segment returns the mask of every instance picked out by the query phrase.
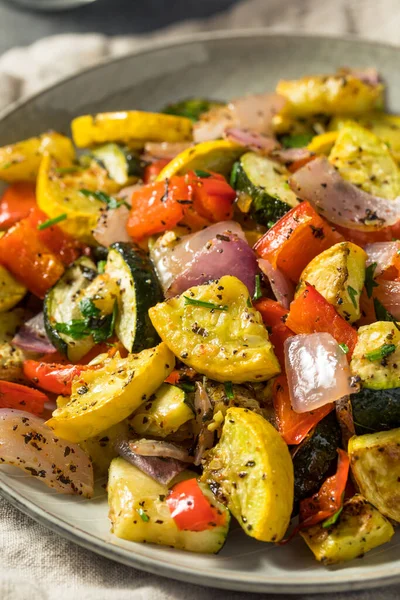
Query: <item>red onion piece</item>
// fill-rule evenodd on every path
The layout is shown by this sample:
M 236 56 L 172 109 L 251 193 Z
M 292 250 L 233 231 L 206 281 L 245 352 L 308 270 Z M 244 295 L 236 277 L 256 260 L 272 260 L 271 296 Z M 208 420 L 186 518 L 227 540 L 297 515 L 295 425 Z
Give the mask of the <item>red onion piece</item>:
M 233 128 L 247 129 L 257 133 L 268 135 L 272 134 L 272 117 L 276 114 L 280 112 L 287 102 L 285 98 L 276 94 L 256 94 L 237 99 L 222 107 L 217 107 L 204 114 L 198 122 L 193 125 L 193 138 L 196 143 L 217 139 L 222 137 L 226 129 Z
M 340 70 L 340 73 L 347 74 L 351 75 L 364 83 L 373 87 L 377 86 L 379 84 L 380 80 L 379 74 L 377 70 L 373 67 L 369 67 L 364 69 L 357 69 L 345 68 Z
M 225 131 L 225 137 L 239 144 L 247 147 L 252 150 L 265 154 L 269 154 L 277 149 L 281 146 L 274 137 L 252 132 L 247 130 L 236 128 L 230 128 Z
M 194 401 L 196 421 L 200 427 L 200 431 L 198 436 L 194 459 L 194 465 L 201 465 L 201 461 L 205 453 L 213 447 L 214 441 L 214 432 L 208 431 L 208 425 L 212 419 L 213 413 L 211 402 L 205 388 L 200 382 L 196 382 L 196 389 Z
M 143 439 L 132 441 L 129 444 L 131 449 L 137 454 L 144 456 L 154 456 L 164 458 L 172 458 L 184 462 L 189 463 L 193 462 L 193 457 L 189 455 L 188 451 L 184 448 L 169 442 L 157 440 Z
M 261 270 L 268 280 L 270 284 L 277 301 L 281 304 L 283 308 L 289 308 L 290 304 L 294 297 L 294 285 L 280 270 L 273 267 L 270 262 L 264 259 L 258 259 L 258 263 Z
M 136 453 L 132 450 L 130 442 L 126 440 L 121 440 L 116 445 L 116 449 L 119 455 L 155 480 L 164 485 L 168 485 L 174 478 L 186 468 L 186 463 L 170 458 L 162 458 L 154 456 L 142 456 Z
M 375 276 L 379 276 L 382 272 L 392 265 L 400 248 L 400 241 L 394 241 L 390 242 L 379 242 L 368 244 L 364 248 L 368 256 L 366 265 L 368 266 L 376 262 L 376 267 L 374 273 Z
M 147 142 L 144 147 L 145 154 L 144 158 L 148 157 L 147 156 L 158 159 L 168 159 L 172 160 L 176 156 L 185 150 L 193 145 L 192 142 Z
M 291 188 L 300 199 L 309 201 L 326 219 L 335 224 L 352 229 L 371 231 L 393 225 L 400 219 L 400 196 L 394 200 L 387 200 L 367 193 L 343 179 L 333 166 L 329 162 L 326 157 L 318 157 L 298 170 L 290 177 L 289 182 Z
M 350 382 L 351 374 L 346 356 L 330 333 L 314 333 L 293 336 L 286 340 L 284 344 L 286 369 L 292 406 L 295 412 L 300 413 L 311 411 L 341 398 L 353 392 Z
M 307 159 L 315 155 L 309 150 L 305 147 L 301 148 L 289 148 L 280 150 L 276 150 L 271 154 L 271 158 L 276 160 L 283 164 L 288 165 L 294 162 Z
M 130 242 L 131 239 L 127 232 L 126 227 L 129 215 L 129 211 L 127 207 L 122 205 L 115 209 L 104 210 L 99 217 L 97 224 L 93 232 L 93 236 L 97 242 L 103 246 L 107 247 L 116 242 Z
M 150 251 L 151 258 L 156 268 L 161 283 L 165 292 L 167 292 L 176 278 L 186 272 L 194 261 L 195 257 L 204 250 L 209 242 L 217 239 L 217 236 L 229 236 L 234 235 L 240 240 L 247 241 L 240 225 L 232 221 L 226 221 L 215 224 L 196 233 L 182 237 L 177 243 L 171 244 L 168 240 L 170 234 L 168 233 L 160 239 Z M 208 275 L 208 279 L 212 278 Z
M 63 494 L 76 494 L 90 498 L 93 494 L 93 470 L 91 462 L 86 453 L 76 444 L 61 439 L 50 429 L 46 426 L 44 420 L 29 413 L 22 411 L 7 409 L 0 409 L 0 462 L 9 464 L 20 468 L 28 474 L 37 478 L 48 486 Z
M 47 336 L 44 325 L 44 318 L 43 311 L 22 325 L 18 332 L 14 337 L 11 343 L 21 349 L 29 352 L 41 354 L 46 353 L 52 353 L 56 352 L 56 348 L 51 343 Z
M 374 294 L 383 305 L 392 315 L 396 320 L 400 321 L 400 281 L 388 281 L 380 279 L 379 282 L 379 286 L 374 289 Z

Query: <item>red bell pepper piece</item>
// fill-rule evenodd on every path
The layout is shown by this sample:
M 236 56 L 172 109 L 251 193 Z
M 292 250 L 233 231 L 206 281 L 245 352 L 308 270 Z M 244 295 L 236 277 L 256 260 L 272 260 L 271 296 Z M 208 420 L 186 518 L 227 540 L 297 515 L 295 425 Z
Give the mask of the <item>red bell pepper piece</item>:
M 27 217 L 31 209 L 36 207 L 35 185 L 33 183 L 25 182 L 17 182 L 8 187 L 0 199 L 0 229 L 7 229 L 23 218 Z
M 318 422 L 333 410 L 334 404 L 330 403 L 315 410 L 303 413 L 297 413 L 292 409 L 287 379 L 285 375 L 280 375 L 275 381 L 273 387 L 273 399 L 275 412 L 279 431 L 285 442 L 289 445 L 295 445 L 300 443 L 306 436 L 312 428 L 316 426 Z
M 225 515 L 212 505 L 208 499 L 203 493 L 196 479 L 194 478 L 176 484 L 171 490 L 166 500 L 172 516 L 179 530 L 202 531 L 216 527 L 225 524 Z
M 297 334 L 306 334 L 318 332 L 326 332 L 331 334 L 339 344 L 346 344 L 349 349 L 346 357 L 350 360 L 357 341 L 357 333 L 355 329 L 337 313 L 336 309 L 310 284 L 306 284 L 304 291 L 291 303 L 289 314 L 286 320 L 286 325 Z
M 25 411 L 35 414 L 39 416 L 43 413 L 44 405 L 48 400 L 47 396 L 38 390 L 19 384 L 7 381 L 0 381 L 0 408 L 7 408 Z
M 169 159 L 160 159 L 150 164 L 145 167 L 143 176 L 143 180 L 145 184 L 151 183 L 155 181 L 155 180 L 159 174 L 163 169 L 170 161 Z
M 364 231 L 345 228 L 340 226 L 336 226 L 337 231 L 343 235 L 347 240 L 352 242 L 363 248 L 368 244 L 378 242 L 392 241 L 394 239 L 400 239 L 400 221 L 393 226 L 384 228 L 374 231 Z
M 52 252 L 48 248 L 39 238 L 37 234 L 37 229 L 32 228 L 28 217 L 15 224 L 0 240 L 0 263 L 4 266 L 34 294 L 41 298 L 43 298 L 48 289 L 53 286 L 64 272 L 64 266 L 57 256 Z
M 88 369 L 89 367 L 82 365 L 61 364 L 44 362 L 32 360 L 26 360 L 23 365 L 23 369 L 25 377 L 41 388 L 56 394 L 67 395 L 71 395 L 71 387 L 73 379 L 79 376 L 83 371 Z
M 217 173 L 210 172 L 210 177 L 198 177 L 194 172 L 190 172 L 185 177 L 186 181 L 192 185 L 193 189 L 193 202 L 194 210 L 202 217 L 213 223 L 232 219 L 233 215 L 233 203 L 236 197 L 236 193 L 223 176 Z
M 286 213 L 255 245 L 254 249 L 260 257 L 264 258 L 270 262 L 274 268 L 278 268 L 294 282 L 298 281 L 303 270 L 314 257 L 335 244 L 344 240 L 343 236 L 333 229 L 330 224 L 321 217 L 311 206 L 308 202 L 303 202 Z
M 59 259 L 63 264 L 67 266 L 76 260 L 84 252 L 84 247 L 79 241 L 75 239 L 67 233 L 63 231 L 61 227 L 53 225 L 42 230 L 38 230 L 38 226 L 47 221 L 49 217 L 37 207 L 32 210 L 27 218 L 30 225 L 37 231 L 37 235 L 40 241 L 44 243 Z

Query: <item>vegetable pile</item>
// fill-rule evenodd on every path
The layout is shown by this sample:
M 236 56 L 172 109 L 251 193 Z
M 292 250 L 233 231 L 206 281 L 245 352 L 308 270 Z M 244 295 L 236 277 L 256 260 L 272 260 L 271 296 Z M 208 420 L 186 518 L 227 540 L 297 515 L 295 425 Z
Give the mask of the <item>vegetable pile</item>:
M 71 123 L 72 139 L 53 131 L 0 149 L 0 179 L 8 184 L 0 200 L 0 463 L 14 465 L 59 493 L 92 496 L 95 478 L 106 477 L 112 533 L 126 540 L 161 544 L 193 552 L 218 553 L 228 537 L 231 518 L 235 518 L 246 534 L 265 543 L 286 543 L 299 534 L 318 560 L 327 565 L 353 559 L 390 540 L 400 515 L 400 117 L 384 112 L 384 86 L 375 70 L 340 70 L 334 74 L 279 82 L 275 93 L 249 96 L 224 103 L 196 97 L 170 104 L 161 112 L 126 111 L 79 116 Z

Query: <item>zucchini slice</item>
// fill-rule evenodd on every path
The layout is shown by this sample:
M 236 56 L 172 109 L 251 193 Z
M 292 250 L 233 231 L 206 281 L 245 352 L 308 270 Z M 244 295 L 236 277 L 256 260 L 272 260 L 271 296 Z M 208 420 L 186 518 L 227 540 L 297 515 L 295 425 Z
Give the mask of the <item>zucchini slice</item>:
M 234 186 L 238 193 L 238 206 L 242 212 L 249 212 L 250 216 L 259 224 L 270 227 L 292 208 L 299 203 L 294 192 L 290 189 L 287 181 L 290 174 L 285 167 L 267 158 L 249 151 L 240 158 L 234 178 Z
M 133 184 L 143 175 L 143 167 L 144 163 L 128 148 L 114 143 L 110 143 L 98 147 L 92 150 L 90 155 L 102 164 L 106 169 L 110 177 L 120 185 Z
M 114 425 L 124 420 L 154 393 L 174 368 L 175 358 L 165 344 L 161 344 L 155 348 L 144 350 L 139 354 L 131 354 L 126 358 L 122 359 L 118 353 L 112 358 L 106 358 L 97 369 L 84 371 L 79 378 L 73 381 L 70 401 L 65 405 L 60 407 L 55 410 L 52 417 L 47 423 L 60 437 L 72 441 L 80 442 L 97 435 Z
M 280 372 L 280 368 L 267 332 L 263 324 L 260 313 L 253 308 L 247 287 L 234 276 L 225 276 L 211 284 L 192 287 L 180 296 L 171 298 L 149 309 L 149 313 L 153 324 L 160 336 L 176 356 L 199 373 L 220 382 L 230 381 L 234 383 L 255 382 L 268 380 Z
M 90 285 L 97 275 L 96 264 L 87 257 L 81 257 L 70 266 L 59 280 L 47 293 L 44 300 L 44 320 L 46 332 L 53 345 L 72 362 L 76 362 L 86 354 L 95 344 L 92 335 L 78 341 L 63 333 L 59 333 L 55 327 L 56 323 L 65 323 L 77 319 L 82 319 L 82 314 L 78 303 L 82 299 L 81 292 Z
M 326 529 L 321 523 L 299 532 L 301 536 L 305 541 L 317 560 L 326 565 L 334 564 L 360 557 L 374 548 L 390 541 L 395 532 L 391 524 L 380 512 L 364 499 L 361 495 L 357 494 L 346 502 L 337 522 Z
M 214 554 L 220 551 L 224 544 L 228 533 L 230 518 L 229 512 L 213 495 L 204 484 L 199 484 L 213 505 L 226 515 L 225 524 L 202 531 L 193 531 L 181 530 L 177 527 L 165 500 L 169 491 L 168 487 L 159 483 L 123 459 L 117 458 L 112 461 L 109 472 L 108 489 L 109 515 L 112 525 L 111 530 L 117 537 L 131 541 L 153 543 L 193 552 Z M 186 471 L 173 480 L 173 484 L 183 480 L 195 477 L 194 472 Z
M 287 445 L 273 426 L 261 416 L 247 409 L 232 407 L 227 412 L 220 441 L 210 452 L 207 458 L 202 478 L 228 507 L 248 536 L 262 541 L 276 542 L 282 539 L 289 524 L 293 506 L 293 466 Z
M 378 390 L 363 388 L 359 393 L 351 395 L 352 411 L 356 434 L 365 434 L 374 431 L 388 430 L 400 427 L 400 387 L 384 390 Z
M 364 388 L 377 389 L 375 390 L 396 388 L 400 387 L 400 371 L 398 367 L 400 359 L 400 333 L 393 323 L 386 321 L 380 321 L 358 328 L 358 340 L 350 364 L 351 370 L 354 375 L 360 377 Z M 385 346 L 395 346 L 395 351 L 383 357 L 379 361 L 379 349 Z M 370 359 L 375 351 L 378 351 L 377 360 Z
M 191 408 L 186 402 L 186 396 L 185 391 L 176 386 L 164 383 L 135 413 L 129 421 L 130 425 L 137 434 L 153 437 L 159 437 L 163 438 L 175 432 L 185 423 L 195 416 Z
M 384 515 L 400 523 L 400 428 L 392 430 L 358 436 L 354 436 L 350 439 L 348 449 L 352 473 L 362 495 Z
M 111 246 L 108 255 L 105 271 L 118 285 L 120 292 L 118 303 L 119 309 L 115 329 L 118 338 L 129 352 L 136 352 L 156 345 L 159 338 L 148 314 L 149 308 L 163 300 L 162 290 L 153 266 L 147 254 L 136 245 L 126 242 L 117 242 Z

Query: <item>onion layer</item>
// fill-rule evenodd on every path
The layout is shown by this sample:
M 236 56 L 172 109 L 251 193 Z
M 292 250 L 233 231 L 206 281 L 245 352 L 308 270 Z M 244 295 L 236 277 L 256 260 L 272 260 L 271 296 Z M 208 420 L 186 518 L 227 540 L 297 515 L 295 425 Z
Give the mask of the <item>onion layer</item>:
M 374 273 L 375 276 L 379 276 L 384 271 L 393 264 L 394 261 L 400 248 L 400 241 L 393 241 L 391 242 L 379 242 L 368 244 L 364 248 L 368 256 L 367 261 L 367 266 L 376 263 L 376 267 Z
M 294 287 L 292 282 L 278 269 L 273 268 L 270 262 L 264 259 L 258 259 L 258 263 L 262 271 L 268 279 L 277 301 L 281 304 L 283 308 L 289 308 L 290 304 L 294 297 Z
M 285 362 L 291 401 L 294 412 L 301 413 L 311 411 L 343 397 L 353 392 L 350 381 L 351 375 L 346 356 L 330 333 L 314 333 L 312 334 L 302 334 L 291 337 L 285 341 Z
M 374 289 L 374 294 L 386 309 L 397 321 L 400 321 L 400 281 L 387 281 L 380 278 L 378 287 Z
M 144 456 L 154 456 L 164 458 L 171 458 L 189 463 L 193 462 L 193 457 L 189 455 L 188 451 L 184 448 L 163 440 L 152 440 L 144 438 L 130 442 L 130 448 L 137 454 Z
M 23 324 L 12 340 L 12 344 L 28 352 L 36 353 L 40 354 L 45 353 L 52 353 L 56 352 L 56 348 L 51 343 L 47 336 L 45 329 L 43 312 L 40 313 Z
M 7 409 L 0 409 L 0 462 L 18 467 L 31 476 L 37 478 L 48 486 L 63 494 L 76 494 L 91 498 L 93 494 L 93 469 L 90 459 L 78 445 L 61 439 L 50 429 L 45 425 L 43 420 L 27 412 Z

